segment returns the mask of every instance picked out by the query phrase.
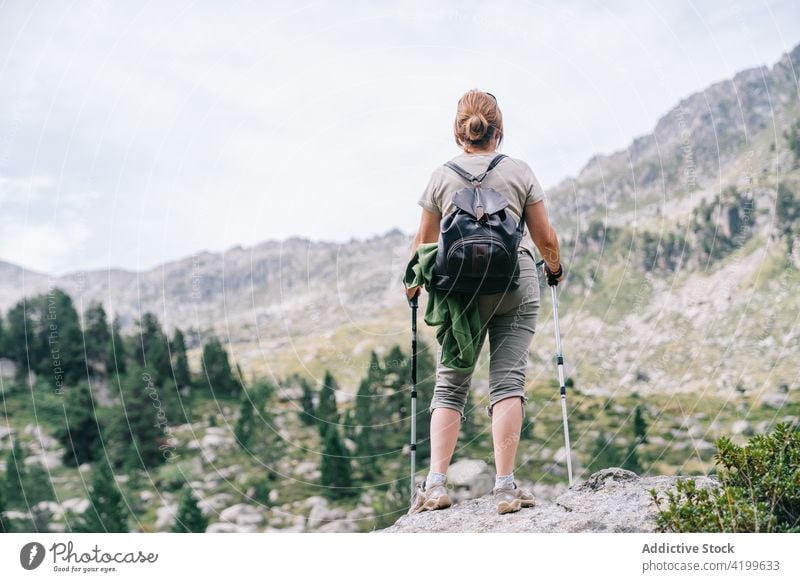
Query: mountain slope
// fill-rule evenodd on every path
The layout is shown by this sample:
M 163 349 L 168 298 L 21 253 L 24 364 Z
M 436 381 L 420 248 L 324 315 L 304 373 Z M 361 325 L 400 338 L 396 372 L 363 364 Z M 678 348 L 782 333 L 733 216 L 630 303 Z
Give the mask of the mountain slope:
M 800 299 L 791 290 L 797 288 L 800 263 L 799 227 L 776 213 L 780 194 L 790 208 L 800 203 L 800 170 L 783 134 L 800 115 L 796 70 L 800 70 L 800 45 L 773 66 L 749 69 L 684 99 L 656 123 L 653 133 L 636 138 L 626 150 L 593 157 L 575 178 L 569 178 L 548 192 L 548 208 L 561 239 L 568 280 L 559 289 L 567 373 L 581 389 L 611 395 L 618 391 L 749 391 L 757 402 L 784 384 L 794 387 L 800 338 L 797 328 Z M 316 242 L 297 237 L 219 253 L 202 252 L 142 273 L 115 270 L 76 273 L 53 279 L 83 308 L 99 300 L 130 330 L 143 311 L 154 311 L 165 325 L 192 331 L 187 338 L 195 364 L 201 337 L 212 333 L 223 337 L 244 369 L 279 375 L 295 371 L 319 377 L 326 368 L 335 371 L 347 393 L 355 390 L 373 348 L 381 352 L 396 344 L 410 344 L 409 313 L 400 282 L 411 238 L 397 229 L 383 235 L 344 243 Z M 543 287 L 541 315 L 532 347 L 531 380 L 537 382 L 552 379 L 553 330 L 549 295 Z M 22 296 L 45 292 L 52 281 L 46 275 L 24 272 L 13 265 L 0 264 L 0 306 L 5 310 Z M 478 390 L 485 389 L 489 361 L 483 352 L 475 377 Z M 433 343 L 433 331 L 422 324 L 420 338 Z

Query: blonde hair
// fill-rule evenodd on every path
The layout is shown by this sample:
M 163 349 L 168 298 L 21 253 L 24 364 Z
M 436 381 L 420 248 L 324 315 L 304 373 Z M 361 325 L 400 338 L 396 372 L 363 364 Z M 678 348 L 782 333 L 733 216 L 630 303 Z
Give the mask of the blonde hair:
M 463 95 L 459 100 L 454 126 L 454 134 L 457 145 L 465 149 L 473 148 L 484 149 L 493 138 L 496 132 L 500 134 L 498 144 L 502 141 L 503 133 L 502 114 L 494 97 L 490 94 L 476 89 L 472 89 Z

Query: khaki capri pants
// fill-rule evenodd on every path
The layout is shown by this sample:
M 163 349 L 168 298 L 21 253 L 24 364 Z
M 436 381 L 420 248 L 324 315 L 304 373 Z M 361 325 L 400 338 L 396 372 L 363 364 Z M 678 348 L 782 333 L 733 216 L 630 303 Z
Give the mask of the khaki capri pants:
M 519 397 L 525 418 L 525 405 L 528 400 L 525 390 L 526 375 L 530 346 L 535 330 L 540 304 L 539 280 L 534 258 L 527 250 L 520 248 L 519 252 L 520 286 L 513 291 L 479 296 L 478 301 L 481 324 L 481 335 L 477 353 L 479 355 L 488 333 L 490 350 L 490 401 L 486 409 L 488 416 L 492 417 L 492 408 L 498 401 L 511 397 Z M 459 411 L 462 423 L 465 419 L 464 411 L 468 392 L 470 388 L 474 367 L 467 372 L 460 372 L 441 365 L 441 344 L 437 350 L 436 382 L 429 412 L 438 407 L 450 408 Z

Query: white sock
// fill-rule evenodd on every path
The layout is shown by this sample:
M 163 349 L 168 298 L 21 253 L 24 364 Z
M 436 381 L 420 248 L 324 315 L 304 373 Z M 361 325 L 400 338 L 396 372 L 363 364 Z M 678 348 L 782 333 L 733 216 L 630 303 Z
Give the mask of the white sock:
M 507 475 L 496 475 L 495 486 L 497 489 L 505 487 L 513 488 L 514 484 L 514 476 L 513 472 Z
M 446 482 L 446 474 L 432 471 L 429 471 L 426 481 L 425 488 L 427 490 L 436 485 L 444 485 Z

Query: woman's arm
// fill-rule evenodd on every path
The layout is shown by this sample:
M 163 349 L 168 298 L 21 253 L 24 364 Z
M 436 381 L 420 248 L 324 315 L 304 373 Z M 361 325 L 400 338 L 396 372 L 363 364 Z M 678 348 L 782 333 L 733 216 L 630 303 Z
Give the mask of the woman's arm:
M 409 256 L 409 262 L 420 244 L 434 242 L 438 242 L 441 214 L 424 209 L 422 209 L 422 213 L 420 221 L 420 225 L 412 244 Z M 419 293 L 420 286 L 406 288 L 407 297 L 410 299 Z
M 525 213 L 526 223 L 532 239 L 536 246 L 542 254 L 542 256 L 551 272 L 557 272 L 561 264 L 560 247 L 557 235 L 555 231 L 550 224 L 544 201 L 540 201 L 525 207 Z M 563 275 L 557 280 L 562 281 Z

